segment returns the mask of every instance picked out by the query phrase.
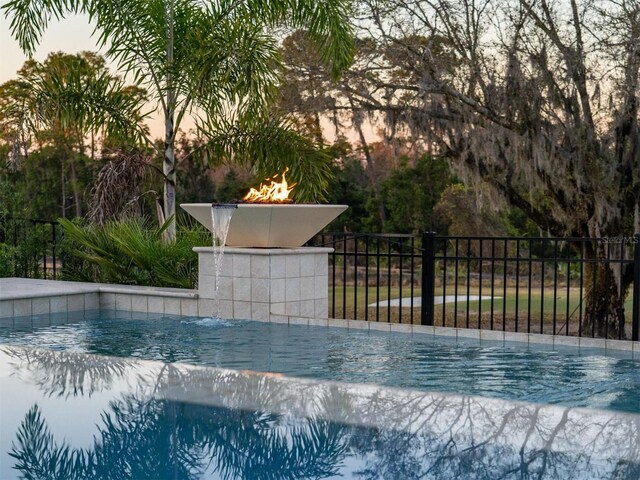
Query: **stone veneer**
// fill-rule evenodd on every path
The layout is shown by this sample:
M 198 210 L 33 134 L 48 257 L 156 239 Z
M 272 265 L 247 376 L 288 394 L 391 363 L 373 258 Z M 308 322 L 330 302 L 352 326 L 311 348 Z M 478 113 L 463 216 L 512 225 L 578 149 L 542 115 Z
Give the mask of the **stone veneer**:
M 225 247 L 217 292 L 214 261 L 214 254 L 219 247 L 198 247 L 193 250 L 199 254 L 199 281 L 198 286 L 199 298 L 214 300 L 217 294 L 219 300 L 220 316 L 224 318 L 248 319 L 268 321 L 283 320 L 289 317 L 312 318 L 328 318 L 328 255 L 333 249 L 320 247 L 276 248 L 272 249 Z

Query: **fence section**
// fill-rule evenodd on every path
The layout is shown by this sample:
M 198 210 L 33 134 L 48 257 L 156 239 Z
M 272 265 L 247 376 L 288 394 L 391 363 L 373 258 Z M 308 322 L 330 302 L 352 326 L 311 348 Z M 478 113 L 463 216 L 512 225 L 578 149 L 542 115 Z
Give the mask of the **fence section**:
M 53 279 L 58 278 L 61 272 L 61 265 L 59 255 L 59 243 L 62 237 L 60 225 L 54 221 L 23 219 L 4 216 L 0 214 L 0 277 L 23 277 Z
M 329 268 L 329 315 L 334 318 L 358 319 L 381 322 L 408 323 L 543 334 L 638 339 L 640 318 L 640 280 L 640 237 L 600 239 L 568 238 L 453 237 L 430 235 L 321 234 L 314 239 L 313 244 L 333 247 Z
M 329 259 L 329 316 L 333 318 L 358 319 L 379 322 L 405 323 L 558 335 L 640 339 L 640 236 L 595 239 L 573 238 L 453 237 L 425 233 L 421 235 L 365 234 L 319 234 L 309 244 L 335 248 Z M 0 215 L 0 278 L 10 276 L 55 279 L 61 274 L 60 250 L 61 227 L 54 221 L 16 219 Z
M 320 234 L 311 241 L 317 246 L 328 246 L 335 249 L 329 260 L 329 316 L 333 318 L 350 318 L 376 321 L 420 323 L 420 305 L 422 265 L 421 257 L 420 238 L 410 235 L 356 234 Z

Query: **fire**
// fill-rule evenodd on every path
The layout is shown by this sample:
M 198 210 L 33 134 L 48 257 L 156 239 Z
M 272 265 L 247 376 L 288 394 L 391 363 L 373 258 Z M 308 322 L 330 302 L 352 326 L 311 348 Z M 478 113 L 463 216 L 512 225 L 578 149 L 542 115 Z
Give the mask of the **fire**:
M 266 180 L 272 182 L 268 185 L 260 184 L 259 191 L 252 187 L 243 200 L 244 200 L 250 203 L 290 203 L 293 201 L 288 197 L 296 183 L 292 184 L 289 186 L 286 180 L 285 175 L 288 170 L 288 168 L 281 174 L 282 178 L 281 182 L 276 182 L 268 177 Z

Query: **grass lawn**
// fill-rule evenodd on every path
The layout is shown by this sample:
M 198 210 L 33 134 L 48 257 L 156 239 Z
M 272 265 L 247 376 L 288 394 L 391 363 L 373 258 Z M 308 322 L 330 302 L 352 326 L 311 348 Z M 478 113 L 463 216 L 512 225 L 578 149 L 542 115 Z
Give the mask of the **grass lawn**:
M 493 324 L 495 329 L 502 329 L 503 316 L 506 330 L 516 330 L 516 311 L 518 323 L 517 331 L 526 331 L 527 317 L 531 318 L 531 332 L 540 332 L 540 324 L 542 319 L 544 333 L 567 332 L 563 328 L 567 314 L 567 305 L 570 319 L 570 332 L 577 332 L 580 318 L 580 289 L 562 287 L 555 292 L 551 289 L 532 288 L 530 300 L 528 289 L 509 287 L 505 291 L 501 286 L 494 289 L 493 312 Z M 329 317 L 365 319 L 366 314 L 370 320 L 375 320 L 376 316 L 382 321 L 410 323 L 413 309 L 413 323 L 420 323 L 420 308 L 400 307 L 367 307 L 366 305 L 400 297 L 399 287 L 392 287 L 389 292 L 388 287 L 369 287 L 368 298 L 365 287 L 337 286 L 335 290 L 335 310 L 333 292 L 329 290 Z M 446 326 L 466 326 L 468 321 L 470 327 L 477 328 L 481 318 L 483 328 L 490 328 L 492 303 L 490 299 L 466 302 L 460 297 L 457 306 L 453 303 L 435 305 L 436 325 L 443 325 L 443 313 Z M 482 291 L 476 286 L 469 289 L 469 295 L 491 296 L 491 288 L 483 286 Z M 631 321 L 633 297 L 631 291 L 625 302 L 625 308 L 627 323 Z M 411 288 L 402 288 L 403 303 L 412 296 Z M 467 296 L 466 286 L 460 286 L 457 293 L 459 297 Z M 421 293 L 419 288 L 414 287 L 413 296 L 418 298 Z M 454 295 L 454 288 L 447 288 L 446 295 Z M 440 297 L 444 293 L 441 288 L 436 290 L 435 294 Z M 554 308 L 556 320 L 554 329 Z

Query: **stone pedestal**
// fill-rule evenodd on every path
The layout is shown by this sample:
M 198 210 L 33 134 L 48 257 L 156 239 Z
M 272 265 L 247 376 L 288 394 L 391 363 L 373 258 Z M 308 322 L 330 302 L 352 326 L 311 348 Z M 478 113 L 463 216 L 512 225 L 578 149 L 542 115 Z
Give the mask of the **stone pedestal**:
M 316 247 L 282 248 L 253 248 L 225 247 L 217 293 L 220 304 L 220 316 L 224 318 L 261 320 L 266 321 L 287 321 L 289 317 L 326 319 L 328 315 L 328 255 L 333 249 Z M 193 250 L 199 254 L 199 268 L 198 285 L 201 315 L 207 310 L 208 304 L 213 315 L 215 306 L 216 284 L 214 260 L 214 253 L 219 247 L 198 247 Z

